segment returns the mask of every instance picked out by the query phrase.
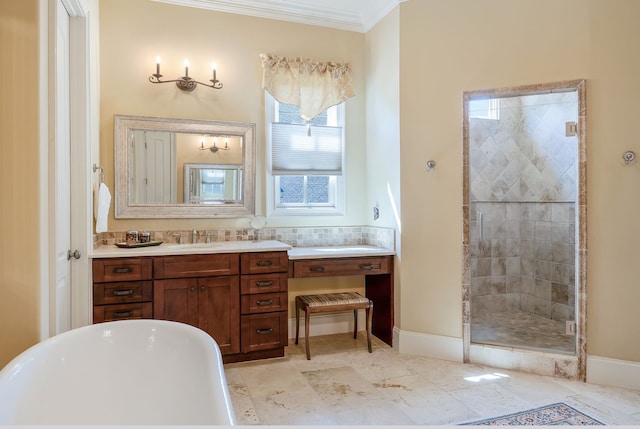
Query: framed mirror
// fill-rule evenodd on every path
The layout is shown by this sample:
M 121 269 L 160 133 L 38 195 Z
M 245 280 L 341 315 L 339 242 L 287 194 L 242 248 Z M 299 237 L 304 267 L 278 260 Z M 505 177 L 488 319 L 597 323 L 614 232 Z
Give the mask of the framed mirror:
M 114 115 L 115 183 L 115 218 L 173 218 L 234 217 L 253 216 L 255 209 L 255 124 L 245 123 Z

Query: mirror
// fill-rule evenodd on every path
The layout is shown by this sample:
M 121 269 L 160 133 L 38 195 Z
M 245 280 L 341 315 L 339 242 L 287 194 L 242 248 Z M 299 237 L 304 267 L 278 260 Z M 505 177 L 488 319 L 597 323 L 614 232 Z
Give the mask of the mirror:
M 255 124 L 244 123 L 162 118 L 116 115 L 114 123 L 115 177 L 115 218 L 183 218 L 252 216 L 255 208 L 255 170 L 254 166 L 255 150 Z
M 242 175 L 242 165 L 187 164 L 184 165 L 184 204 L 224 204 L 230 202 L 241 202 L 242 195 L 240 194 Z

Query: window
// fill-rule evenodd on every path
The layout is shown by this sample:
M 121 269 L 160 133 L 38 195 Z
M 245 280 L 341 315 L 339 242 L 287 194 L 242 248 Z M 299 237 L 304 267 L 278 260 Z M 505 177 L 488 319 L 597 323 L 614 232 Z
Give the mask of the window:
M 469 99 L 468 107 L 469 111 L 469 119 L 484 119 L 499 120 L 500 100 L 495 98 L 478 98 L 476 99 Z
M 343 180 L 344 104 L 332 106 L 308 122 L 300 117 L 298 107 L 279 102 L 266 92 L 268 170 L 269 174 L 268 197 L 268 215 L 343 215 Z

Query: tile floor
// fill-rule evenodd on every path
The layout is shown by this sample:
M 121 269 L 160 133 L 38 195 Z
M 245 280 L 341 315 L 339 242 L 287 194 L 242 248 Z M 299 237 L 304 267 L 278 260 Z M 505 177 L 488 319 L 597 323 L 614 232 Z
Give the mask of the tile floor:
M 559 321 L 524 312 L 504 312 L 498 313 L 473 314 L 471 322 L 471 342 L 519 348 L 575 354 L 576 338 L 572 335 L 565 335 L 566 326 L 564 321 Z
M 374 339 L 373 353 L 367 353 L 364 332 L 356 341 L 348 334 L 311 337 L 311 361 L 305 359 L 303 340 L 299 345 L 289 344 L 284 358 L 224 365 L 238 425 L 447 425 L 507 414 L 556 402 L 564 402 L 607 424 L 614 425 L 640 425 L 640 391 L 620 389 L 548 377 L 408 355 L 398 353 L 378 339 Z

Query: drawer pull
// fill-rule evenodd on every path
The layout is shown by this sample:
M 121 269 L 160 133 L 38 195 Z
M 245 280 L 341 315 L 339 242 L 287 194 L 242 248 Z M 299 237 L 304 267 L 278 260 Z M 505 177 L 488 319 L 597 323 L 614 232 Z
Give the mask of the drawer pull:
M 271 299 L 267 300 L 257 300 L 256 303 L 259 306 L 267 306 L 273 304 L 273 300 Z
M 259 287 L 264 287 L 271 286 L 273 285 L 273 281 L 256 281 L 256 286 Z
M 269 329 L 258 329 L 257 328 L 256 333 L 260 335 L 265 335 L 269 334 L 273 332 L 273 329 L 271 328 L 267 328 Z
M 257 266 L 263 267 L 265 266 L 269 266 L 273 265 L 273 262 L 268 260 L 264 260 L 266 261 L 259 261 L 257 262 Z
M 373 270 L 374 268 L 375 267 L 371 264 L 362 264 L 361 266 L 360 264 L 360 269 L 363 270 Z
M 134 289 L 130 289 L 126 290 L 114 290 L 113 293 L 114 296 L 126 296 L 133 295 L 134 293 Z
M 118 267 L 113 269 L 113 273 L 119 274 L 130 273 L 132 272 L 132 269 L 129 267 Z
M 113 317 L 122 318 L 127 317 L 131 317 L 133 314 L 133 312 L 131 311 L 114 311 L 113 313 Z
M 205 286 L 201 286 L 200 289 L 200 291 L 204 292 L 206 289 L 206 287 Z
M 326 269 L 322 266 L 312 266 L 308 269 L 312 272 L 324 272 L 325 270 Z
M 191 292 L 195 292 L 196 290 L 196 288 L 195 287 L 191 287 L 190 290 Z

